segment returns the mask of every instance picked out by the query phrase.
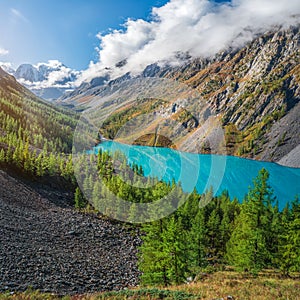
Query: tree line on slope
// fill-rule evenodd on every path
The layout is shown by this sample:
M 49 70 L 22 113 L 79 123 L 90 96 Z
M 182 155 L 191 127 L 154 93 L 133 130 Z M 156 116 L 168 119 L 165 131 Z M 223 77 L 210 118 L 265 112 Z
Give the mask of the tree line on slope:
M 53 175 L 61 175 L 67 179 L 73 181 L 73 171 L 70 153 L 72 148 L 73 132 L 77 122 L 77 116 L 73 113 L 55 107 L 36 98 L 25 97 L 17 91 L 8 93 L 1 89 L 0 92 L 0 163 L 3 164 L 13 165 L 29 174 L 36 176 Z
M 91 195 L 91 205 L 104 214 L 109 213 L 110 205 L 106 206 L 111 195 L 117 195 L 121 198 L 132 203 L 129 211 L 124 210 L 122 202 L 114 201 L 114 217 L 137 221 L 138 217 L 147 218 L 147 213 L 154 213 L 140 210 L 136 203 L 142 203 L 155 202 L 167 196 L 172 195 L 168 205 L 172 205 L 177 208 L 173 214 L 160 220 L 140 225 L 143 243 L 140 249 L 139 262 L 139 267 L 142 272 L 141 279 L 143 283 L 152 285 L 161 284 L 165 285 L 184 282 L 188 277 L 197 275 L 200 271 L 209 269 L 216 270 L 231 264 L 238 271 L 246 271 L 256 274 L 264 268 L 273 268 L 280 269 L 283 275 L 288 275 L 292 272 L 300 271 L 300 202 L 297 197 L 280 212 L 272 190 L 268 183 L 269 175 L 268 170 L 262 169 L 253 181 L 253 185 L 249 190 L 242 204 L 236 199 L 230 199 L 228 192 L 224 191 L 220 196 L 213 196 L 212 189 L 201 195 L 195 191 L 189 195 L 183 192 L 180 184 L 162 182 L 157 179 L 143 177 L 143 169 L 135 165 L 128 166 L 126 157 L 117 151 L 111 155 L 100 150 L 97 155 L 83 155 L 79 164 L 84 191 Z M 79 189 L 77 189 L 76 207 L 82 207 L 87 204 Z M 91 174 L 90 169 L 82 167 L 87 160 L 96 166 L 97 172 Z M 161 207 L 157 206 L 155 213 L 159 215 Z

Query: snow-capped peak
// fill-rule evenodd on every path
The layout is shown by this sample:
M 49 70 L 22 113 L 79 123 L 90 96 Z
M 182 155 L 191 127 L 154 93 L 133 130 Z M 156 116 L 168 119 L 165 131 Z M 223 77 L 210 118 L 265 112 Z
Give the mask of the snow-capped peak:
M 41 72 L 31 64 L 21 64 L 17 69 L 15 73 L 15 77 L 18 79 L 22 79 L 26 81 L 28 81 L 32 83 L 34 82 L 43 81 L 45 78 Z
M 61 96 L 64 91 L 68 90 L 72 90 L 76 85 L 75 83 L 80 73 L 80 72 L 67 67 L 61 62 L 57 60 L 50 60 L 44 63 L 39 63 L 35 65 L 29 64 L 21 64 L 13 74 L 19 82 L 28 88 L 39 96 L 43 97 L 45 99 L 55 99 Z

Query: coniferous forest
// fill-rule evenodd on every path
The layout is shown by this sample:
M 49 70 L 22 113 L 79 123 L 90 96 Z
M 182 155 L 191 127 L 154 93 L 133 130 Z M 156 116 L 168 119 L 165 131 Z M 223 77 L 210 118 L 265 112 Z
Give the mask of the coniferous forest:
M 0 83 L 0 164 L 9 164 L 13 165 L 21 172 L 23 171 L 31 175 L 40 177 L 46 175 L 61 175 L 67 179 L 71 179 L 72 173 L 71 158 L 70 154 L 72 149 L 73 132 L 77 121 L 77 117 L 75 113 L 52 105 L 36 97 L 16 82 L 12 76 L 7 75 L 1 78 Z
M 184 283 L 189 277 L 194 279 L 199 273 L 222 270 L 231 265 L 237 272 L 248 272 L 254 275 L 263 269 L 276 269 L 281 271 L 282 275 L 288 276 L 300 271 L 300 226 L 300 201 L 296 196 L 281 212 L 268 181 L 269 175 L 267 170 L 263 169 L 259 172 L 242 203 L 235 199 L 230 199 L 228 192 L 224 191 L 220 196 L 213 196 L 212 188 L 200 196 L 196 191 L 188 195 L 184 193 L 179 184 L 162 182 L 155 179 L 144 179 L 143 170 L 135 165 L 127 166 L 125 158 L 118 152 L 111 156 L 106 152 L 101 151 L 89 159 L 95 161 L 99 171 L 99 175 L 105 183 L 104 185 L 97 183 L 93 185 L 96 180 L 82 171 L 84 190 L 91 189 L 93 207 L 98 208 L 102 212 L 111 208 L 105 206 L 110 195 L 109 191 L 123 199 L 135 203 L 155 201 L 169 194 L 172 190 L 173 204 L 180 207 L 169 216 L 153 222 L 149 222 L 138 226 L 142 234 L 143 243 L 140 248 L 139 259 L 139 267 L 142 272 L 141 281 L 147 285 L 166 285 Z M 76 207 L 83 207 L 86 203 L 79 189 L 76 189 Z M 144 214 L 148 213 L 140 210 L 133 204 L 127 217 L 136 217 L 136 214 Z M 120 206 L 116 206 L 115 212 L 117 218 L 125 211 Z M 123 164 L 118 164 L 118 172 L 114 167 L 114 160 L 123 161 Z M 138 188 L 144 185 L 152 188 Z

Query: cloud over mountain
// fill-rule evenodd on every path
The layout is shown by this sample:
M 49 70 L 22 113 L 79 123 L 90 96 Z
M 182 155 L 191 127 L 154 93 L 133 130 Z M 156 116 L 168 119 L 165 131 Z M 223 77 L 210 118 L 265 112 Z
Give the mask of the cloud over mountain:
M 242 0 L 233 0 L 229 2 L 219 3 L 207 0 L 172 0 L 160 8 L 153 8 L 150 21 L 128 19 L 123 26 L 123 30 L 114 30 L 105 35 L 97 34 L 101 44 L 98 49 L 99 61 L 95 63 L 91 62 L 89 68 L 80 75 L 79 81 L 86 80 L 109 73 L 114 77 L 129 71 L 133 72 L 140 72 L 148 65 L 156 62 L 174 64 L 178 64 L 184 55 L 208 57 L 212 56 L 218 52 L 230 48 L 238 48 L 250 41 L 257 35 L 271 29 L 275 26 L 281 26 L 286 27 L 299 23 L 300 9 L 299 0 Z
M 76 86 L 75 82 L 80 74 L 80 72 L 67 67 L 64 64 L 57 60 L 50 60 L 45 63 L 39 63 L 35 65 L 29 64 L 21 64 L 15 71 L 13 68 L 11 63 L 7 62 L 0 62 L 0 67 L 5 71 L 14 76 L 20 83 L 28 88 L 38 96 L 48 100 L 52 100 L 58 98 L 66 91 L 74 89 Z
M 57 60 L 50 60 L 46 63 L 39 63 L 35 65 L 25 64 L 20 65 L 14 74 L 20 83 L 23 84 L 32 89 L 55 88 L 62 88 L 66 89 L 70 88 L 74 88 L 74 82 L 77 78 L 80 72 L 67 67 L 64 64 Z
M 7 49 L 0 47 L 0 56 L 4 56 L 10 53 L 9 52 Z

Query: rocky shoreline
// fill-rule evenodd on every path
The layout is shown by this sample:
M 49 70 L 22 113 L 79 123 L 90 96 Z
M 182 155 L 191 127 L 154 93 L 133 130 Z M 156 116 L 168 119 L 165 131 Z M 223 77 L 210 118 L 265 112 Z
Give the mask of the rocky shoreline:
M 0 170 L 0 291 L 23 291 L 29 288 L 37 289 L 43 292 L 50 292 L 58 294 L 78 294 L 99 291 L 118 290 L 138 284 L 139 272 L 137 268 L 137 248 L 141 242 L 137 231 L 127 228 L 120 224 L 99 218 L 93 215 L 78 212 L 69 206 L 63 207 L 54 203 L 43 195 L 54 193 L 50 189 L 41 194 L 20 180 L 14 178 Z M 55 197 L 59 197 L 56 192 Z

